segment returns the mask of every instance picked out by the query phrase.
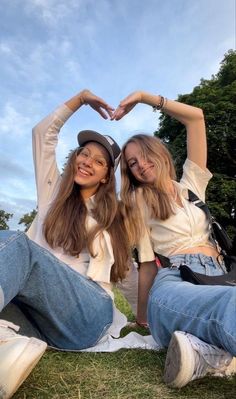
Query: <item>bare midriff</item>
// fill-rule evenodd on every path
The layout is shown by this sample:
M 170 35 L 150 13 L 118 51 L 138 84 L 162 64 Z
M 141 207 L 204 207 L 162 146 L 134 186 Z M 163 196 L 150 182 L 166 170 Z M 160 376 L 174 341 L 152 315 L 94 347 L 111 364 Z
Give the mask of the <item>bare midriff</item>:
M 216 248 L 204 246 L 199 246 L 195 247 L 189 248 L 182 250 L 180 251 L 182 252 L 175 252 L 175 254 L 173 254 L 173 256 L 178 254 L 203 254 L 207 256 L 211 256 L 215 258 L 216 258 L 219 256 L 219 252 L 216 249 Z

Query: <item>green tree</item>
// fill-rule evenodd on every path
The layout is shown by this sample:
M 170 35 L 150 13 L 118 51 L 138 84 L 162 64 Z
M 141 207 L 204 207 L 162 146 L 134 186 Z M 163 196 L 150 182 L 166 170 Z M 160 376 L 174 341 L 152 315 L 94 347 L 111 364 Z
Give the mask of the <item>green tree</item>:
M 202 79 L 199 85 L 195 87 L 191 94 L 178 95 L 178 101 L 182 102 L 202 108 L 204 112 L 206 122 L 208 143 L 208 167 L 214 174 L 214 178 L 210 181 L 207 192 L 207 202 L 212 213 L 226 228 L 229 234 L 233 236 L 236 232 L 236 155 L 236 51 L 230 50 L 225 55 L 220 67 L 219 72 L 209 80 Z M 182 124 L 166 115 L 162 114 L 160 118 L 160 128 L 155 134 L 163 140 L 168 146 L 172 154 L 175 161 L 178 177 L 182 172 L 182 166 L 186 157 L 186 134 L 185 129 Z
M 3 210 L 0 210 L 0 230 L 8 230 L 9 228 L 8 224 L 6 223 L 8 222 L 11 217 L 12 219 L 13 214 L 8 213 Z
M 31 224 L 37 213 L 37 212 L 35 209 L 29 213 L 24 214 L 22 218 L 20 220 L 18 224 L 24 224 L 25 226 L 25 230 L 23 231 L 27 231 L 29 228 Z

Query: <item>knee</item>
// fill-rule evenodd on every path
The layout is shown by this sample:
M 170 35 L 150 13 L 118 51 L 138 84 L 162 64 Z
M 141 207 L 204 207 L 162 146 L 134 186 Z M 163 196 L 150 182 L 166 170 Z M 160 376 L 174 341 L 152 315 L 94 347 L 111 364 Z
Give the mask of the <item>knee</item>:
M 13 248 L 12 245 L 16 244 L 18 248 L 19 244 L 21 246 L 24 242 L 24 244 L 28 241 L 28 237 L 27 236 L 24 232 L 20 231 L 13 231 L 5 230 L 1 230 L 0 233 L 0 246 L 1 250 L 5 248 Z
M 6 242 L 7 241 L 22 234 L 23 233 L 18 231 L 4 230 L 0 230 L 0 243 Z
M 25 234 L 25 233 L 21 231 L 5 230 L 0 230 L 0 237 L 6 239 L 11 238 L 13 236 L 19 236 L 23 234 Z

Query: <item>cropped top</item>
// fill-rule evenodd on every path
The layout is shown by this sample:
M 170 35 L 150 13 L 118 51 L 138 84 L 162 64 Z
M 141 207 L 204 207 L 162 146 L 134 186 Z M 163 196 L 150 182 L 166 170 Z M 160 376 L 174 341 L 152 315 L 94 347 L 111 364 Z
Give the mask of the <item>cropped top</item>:
M 137 198 L 138 205 L 144 219 L 145 229 L 138 246 L 139 262 L 145 262 L 154 260 L 154 252 L 168 257 L 178 252 L 179 254 L 183 250 L 199 246 L 214 247 L 209 238 L 209 224 L 204 212 L 188 200 L 188 188 L 192 191 L 203 201 L 205 201 L 205 193 L 207 185 L 212 176 L 208 169 L 204 170 L 187 158 L 183 167 L 183 174 L 180 182 L 173 181 L 182 203 L 182 207 L 174 203 L 174 214 L 164 221 L 152 218 L 145 203 L 141 192 L 138 193 Z

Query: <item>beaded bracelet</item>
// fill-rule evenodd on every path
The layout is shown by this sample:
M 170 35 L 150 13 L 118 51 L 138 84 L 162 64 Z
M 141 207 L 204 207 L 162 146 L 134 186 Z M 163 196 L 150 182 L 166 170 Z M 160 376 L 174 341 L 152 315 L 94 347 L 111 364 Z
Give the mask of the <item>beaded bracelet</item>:
M 166 104 L 167 102 L 167 98 L 165 98 L 162 96 L 160 96 L 160 103 L 157 105 L 153 106 L 153 112 L 155 112 L 162 109 Z

